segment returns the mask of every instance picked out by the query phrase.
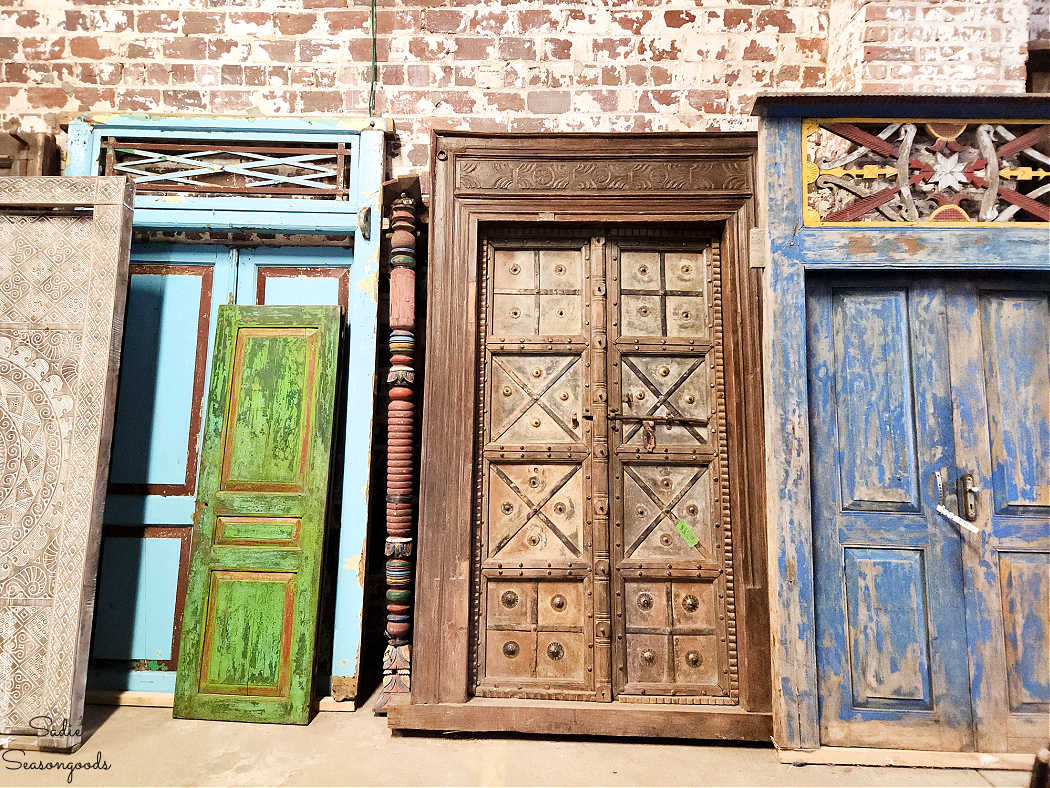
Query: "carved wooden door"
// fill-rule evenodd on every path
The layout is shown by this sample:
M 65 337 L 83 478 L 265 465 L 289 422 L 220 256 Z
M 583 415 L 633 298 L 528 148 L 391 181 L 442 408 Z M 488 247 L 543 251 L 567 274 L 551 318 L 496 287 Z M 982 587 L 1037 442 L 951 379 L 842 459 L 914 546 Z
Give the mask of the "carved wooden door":
M 687 243 L 640 232 L 619 235 L 579 232 L 546 237 L 490 238 L 483 243 L 478 401 L 475 534 L 475 695 L 562 699 L 736 703 L 735 635 L 720 345 L 721 337 L 718 243 L 707 238 Z

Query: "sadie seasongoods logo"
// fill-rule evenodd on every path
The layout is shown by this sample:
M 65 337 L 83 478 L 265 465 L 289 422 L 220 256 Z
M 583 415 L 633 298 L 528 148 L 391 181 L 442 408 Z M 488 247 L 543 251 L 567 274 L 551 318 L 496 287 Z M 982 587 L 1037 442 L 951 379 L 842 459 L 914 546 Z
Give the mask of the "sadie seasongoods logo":
M 66 772 L 66 784 L 72 784 L 75 774 L 79 771 L 96 770 L 107 771 L 112 767 L 104 758 L 101 751 L 96 752 L 95 759 L 61 760 L 47 760 L 43 753 L 29 753 L 21 749 L 9 749 L 3 751 L 1 755 L 6 771 L 45 771 Z M 83 731 L 71 727 L 67 718 L 56 724 L 54 720 L 47 716 L 37 716 L 30 720 L 30 725 L 39 737 L 72 736 L 80 737 Z

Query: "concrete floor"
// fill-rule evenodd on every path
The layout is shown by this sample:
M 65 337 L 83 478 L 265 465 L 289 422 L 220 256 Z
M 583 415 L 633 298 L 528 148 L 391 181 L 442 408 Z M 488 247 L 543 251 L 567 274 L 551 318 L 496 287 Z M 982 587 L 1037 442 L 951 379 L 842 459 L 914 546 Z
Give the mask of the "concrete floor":
M 964 770 L 781 765 L 771 747 L 705 745 L 631 740 L 562 738 L 391 735 L 384 718 L 373 717 L 370 704 L 355 713 L 321 712 L 308 727 L 174 720 L 170 709 L 88 706 L 85 744 L 74 756 L 6 752 L 0 785 L 66 785 L 68 772 L 13 770 L 9 760 L 95 763 L 98 756 L 112 767 L 107 771 L 86 770 L 73 773 L 72 785 L 229 786 L 280 785 L 538 785 L 553 786 L 602 785 L 671 786 L 972 786 L 1028 786 L 1026 773 Z

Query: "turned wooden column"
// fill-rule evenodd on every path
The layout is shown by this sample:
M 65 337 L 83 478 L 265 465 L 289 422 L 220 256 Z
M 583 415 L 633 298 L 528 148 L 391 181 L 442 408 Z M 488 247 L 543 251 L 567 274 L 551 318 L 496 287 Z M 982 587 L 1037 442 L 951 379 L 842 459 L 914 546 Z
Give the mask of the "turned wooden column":
M 389 705 L 407 701 L 410 690 L 413 564 L 414 484 L 413 471 L 414 449 L 414 372 L 413 361 L 415 320 L 416 200 L 403 194 L 394 203 L 391 217 L 389 340 L 391 366 L 387 381 L 389 386 L 386 509 L 386 629 L 387 643 L 383 660 L 383 686 L 375 710 L 382 714 Z

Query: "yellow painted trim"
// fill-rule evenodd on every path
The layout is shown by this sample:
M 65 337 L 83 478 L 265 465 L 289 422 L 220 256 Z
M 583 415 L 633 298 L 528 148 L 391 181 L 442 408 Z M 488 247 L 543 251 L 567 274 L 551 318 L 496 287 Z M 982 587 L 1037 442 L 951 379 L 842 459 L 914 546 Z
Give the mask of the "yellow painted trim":
M 994 123 L 1031 126 L 1050 124 L 1050 119 L 929 118 L 866 118 L 806 118 L 801 121 L 801 178 L 803 226 L 810 227 L 844 228 L 885 227 L 928 227 L 945 229 L 966 228 L 1033 228 L 1050 227 L 1050 222 L 942 222 L 925 220 L 916 222 L 906 221 L 895 222 L 889 221 L 826 222 L 821 220 L 817 211 L 808 205 L 810 186 L 821 173 L 816 163 L 808 160 L 806 150 L 808 138 L 822 126 L 838 123 L 904 123 L 927 124 L 932 123 L 975 124 Z

